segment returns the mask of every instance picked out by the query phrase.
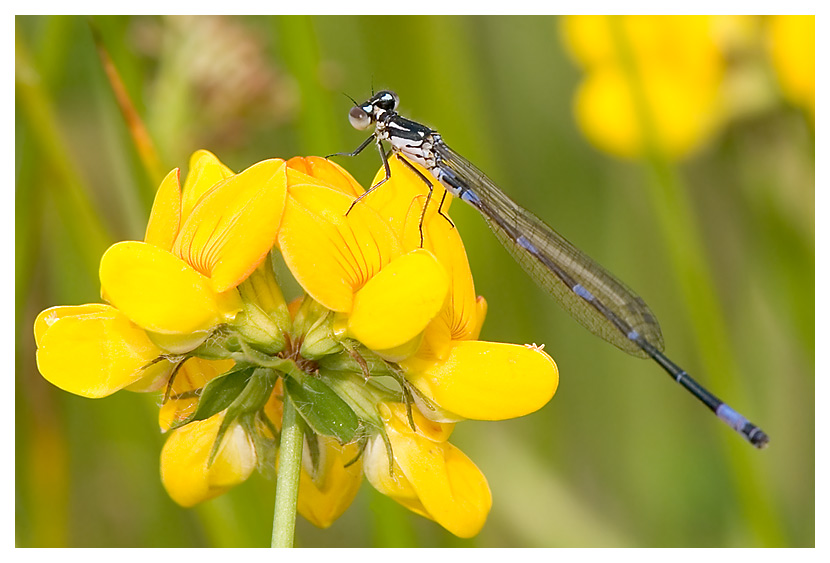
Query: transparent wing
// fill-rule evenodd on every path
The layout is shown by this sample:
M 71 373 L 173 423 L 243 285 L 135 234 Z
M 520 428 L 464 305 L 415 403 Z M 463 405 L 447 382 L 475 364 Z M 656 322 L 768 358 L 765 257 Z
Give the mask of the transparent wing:
M 497 238 L 536 283 L 551 294 L 577 321 L 593 333 L 628 353 L 645 358 L 650 357 L 638 342 L 644 342 L 658 350 L 663 350 L 662 334 L 657 320 L 645 302 L 631 290 L 533 214 L 520 206 L 503 193 L 485 174 L 441 142 L 433 148 L 440 159 L 441 166 L 456 176 L 477 197 L 464 197 L 468 202 L 478 209 Z

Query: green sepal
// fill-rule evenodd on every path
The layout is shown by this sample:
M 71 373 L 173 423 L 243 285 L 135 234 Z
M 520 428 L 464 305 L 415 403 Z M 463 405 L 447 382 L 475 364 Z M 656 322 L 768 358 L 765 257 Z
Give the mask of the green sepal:
M 209 360 L 229 359 L 243 348 L 240 340 L 240 336 L 223 325 L 219 328 L 199 346 L 190 352 L 189 355 Z
M 273 425 L 261 411 L 254 414 L 247 414 L 240 417 L 239 422 L 252 440 L 256 454 L 257 462 L 257 471 L 269 478 L 274 478 L 278 451 L 279 433 Z
M 209 457 L 208 464 L 212 463 L 222 441 L 224 434 L 231 425 L 243 417 L 253 416 L 264 407 L 268 400 L 278 379 L 278 375 L 273 369 L 260 367 L 253 370 L 253 374 L 249 377 L 245 386 L 228 407 L 219 429 Z
M 305 453 L 309 454 L 304 457 L 304 468 L 308 475 L 318 488 L 322 488 L 323 485 L 324 473 L 321 469 L 323 468 L 323 450 L 320 444 L 320 436 L 312 431 L 306 424 L 305 426 L 304 439 Z M 305 461 L 310 460 L 310 467 Z
M 357 373 L 363 374 L 364 378 L 386 376 L 395 376 L 395 370 L 391 364 L 364 346 L 351 340 L 343 340 L 342 345 L 342 352 L 326 356 L 318 360 L 318 365 L 330 371 Z
M 400 399 L 400 393 L 392 390 L 383 385 L 378 384 L 373 380 L 367 381 L 360 375 L 356 373 L 334 372 L 320 368 L 320 378 L 341 400 L 345 402 L 364 424 L 376 428 L 383 427 L 382 421 L 377 410 L 377 404 L 384 402 L 394 402 Z
M 293 321 L 292 335 L 296 338 L 305 338 L 308 333 L 321 319 L 325 319 L 330 315 L 331 311 L 306 294 L 301 302 Z
M 244 390 L 254 372 L 254 367 L 236 366 L 231 370 L 211 380 L 205 385 L 195 410 L 189 417 L 171 425 L 171 430 L 195 421 L 205 420 L 229 407 Z
M 357 416 L 347 403 L 336 394 L 331 388 L 316 377 L 309 376 L 302 378 L 301 382 L 294 378 L 284 378 L 286 393 L 294 406 L 311 429 L 317 434 L 335 437 L 342 445 L 351 442 L 356 435 L 360 426 L 360 422 Z
M 335 337 L 332 327 L 334 315 L 330 312 L 318 318 L 307 330 L 304 335 L 300 351 L 300 355 L 311 360 L 315 360 L 343 351 L 343 344 Z

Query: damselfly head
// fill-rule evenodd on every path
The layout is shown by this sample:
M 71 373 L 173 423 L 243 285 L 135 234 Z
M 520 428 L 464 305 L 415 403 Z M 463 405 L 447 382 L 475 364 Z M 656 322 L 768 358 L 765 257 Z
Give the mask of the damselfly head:
M 360 130 L 364 130 L 371 126 L 373 122 L 382 119 L 383 114 L 396 111 L 399 101 L 398 95 L 391 91 L 381 91 L 374 95 L 364 103 L 351 108 L 349 114 L 349 121 L 354 128 Z

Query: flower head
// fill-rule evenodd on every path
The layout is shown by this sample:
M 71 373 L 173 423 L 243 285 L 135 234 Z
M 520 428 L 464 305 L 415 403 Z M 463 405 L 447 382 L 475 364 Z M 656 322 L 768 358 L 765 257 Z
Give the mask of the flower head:
M 487 481 L 471 460 L 447 441 L 455 422 L 467 418 L 494 420 L 530 414 L 551 399 L 559 380 L 556 365 L 540 348 L 478 341 L 487 306 L 483 298 L 477 297 L 462 241 L 448 214 L 449 201 L 439 184 L 429 186 L 397 158 L 390 162 L 392 175 L 383 188 L 367 194 L 343 168 L 319 157 L 265 160 L 236 175 L 205 150 L 195 153 L 182 191 L 177 170 L 170 173 L 159 187 L 144 242 L 124 241 L 109 248 L 101 261 L 102 296 L 109 304 L 53 308 L 42 313 L 35 325 L 39 366 L 46 379 L 71 392 L 97 398 L 121 389 L 164 391 L 158 423 L 170 434 L 161 454 L 162 480 L 171 497 L 185 507 L 213 498 L 248 478 L 254 469 L 275 470 L 285 400 L 300 414 L 304 440 L 298 509 L 311 523 L 326 528 L 349 507 L 365 475 L 372 485 L 406 507 L 464 538 L 478 533 L 493 503 Z M 273 260 L 282 259 L 304 293 L 287 306 L 274 274 Z

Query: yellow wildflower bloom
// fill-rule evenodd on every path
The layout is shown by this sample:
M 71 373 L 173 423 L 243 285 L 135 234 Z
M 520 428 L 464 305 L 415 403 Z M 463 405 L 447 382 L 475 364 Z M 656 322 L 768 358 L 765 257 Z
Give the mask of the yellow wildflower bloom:
M 428 206 L 426 183 L 397 159 L 390 161 L 391 176 L 384 187 L 368 195 L 342 167 L 317 157 L 265 160 L 235 175 L 208 151 L 198 151 L 191 160 L 191 169 L 182 191 L 176 169 L 161 182 L 143 242 L 125 241 L 108 248 L 100 265 L 102 296 L 111 304 L 49 309 L 35 323 L 39 365 L 46 378 L 63 388 L 88 396 L 102 396 L 122 388 L 146 391 L 166 387 L 158 424 L 170 434 L 161 454 L 162 481 L 171 498 L 185 507 L 213 498 L 248 478 L 255 467 L 275 467 L 284 401 L 288 400 L 303 421 L 305 445 L 298 495 L 298 511 L 318 527 L 329 527 L 348 507 L 359 489 L 362 472 L 377 489 L 463 538 L 479 532 L 493 502 L 486 480 L 470 459 L 447 441 L 455 421 L 464 418 L 499 419 L 526 414 L 540 408 L 554 393 L 559 377 L 554 363 L 540 348 L 478 341 L 487 303 L 476 294 L 461 238 L 448 216 L 449 199 L 438 185 Z M 275 244 L 306 295 L 287 306 L 274 275 L 270 253 Z
M 392 459 L 390 459 L 383 438 L 375 437 L 366 448 L 364 465 L 367 478 L 374 487 L 414 512 L 433 520 L 459 537 L 471 537 L 478 533 L 485 522 L 492 503 L 491 493 L 485 477 L 470 459 L 446 441 L 452 430 L 453 424 L 432 422 L 415 409 L 412 413 L 415 429 L 410 427 L 405 405 L 397 403 L 379 405 L 386 434 L 391 445 Z
M 232 487 L 245 481 L 256 467 L 256 454 L 252 441 L 240 424 L 234 424 L 224 435 L 211 464 L 210 455 L 217 437 L 225 413 L 220 413 L 206 420 L 194 422 L 171 432 L 162 450 L 161 457 L 161 476 L 163 485 L 172 499 L 182 506 L 189 507 L 222 494 Z
M 352 207 L 353 198 L 348 196 L 353 187 L 353 182 L 344 177 L 332 188 L 310 183 L 289 184 L 288 199 L 278 239 L 279 248 L 291 272 L 307 293 L 327 309 L 342 314 L 343 335 L 355 338 L 371 349 L 381 352 L 397 348 L 418 337 L 442 307 L 448 291 L 448 279 L 441 265 L 430 252 L 418 248 L 404 254 L 399 239 L 391 226 L 369 206 L 359 203 Z
M 274 242 L 285 196 L 285 168 L 282 161 L 266 161 L 234 177 L 212 154 L 202 150 L 192 158 L 193 174 L 188 176 L 184 194 L 179 187 L 179 170 L 174 170 L 162 181 L 155 200 L 144 242 L 128 241 L 112 245 L 102 257 L 100 272 L 103 298 L 111 304 L 55 308 L 42 312 L 35 324 L 40 369 L 46 378 L 65 390 L 87 396 L 102 397 L 123 388 L 144 391 L 156 390 L 172 372 L 171 362 L 160 358 L 168 353 L 179 354 L 197 347 L 218 324 L 231 321 L 242 306 L 238 292 L 225 286 L 237 284 L 260 263 Z M 174 246 L 187 249 L 187 257 L 218 279 L 204 275 L 174 252 Z M 246 248 L 244 252 L 222 246 L 227 237 Z M 257 202 L 262 209 L 251 210 L 251 201 Z M 206 228 L 212 229 L 209 236 L 203 236 Z M 246 221 L 254 225 L 248 231 Z
M 357 444 L 340 445 L 335 439 L 328 437 L 317 437 L 317 460 L 316 465 L 310 454 L 308 443 L 305 445 L 298 501 L 298 511 L 310 522 L 319 528 L 327 528 L 345 512 L 355 498 L 362 481 L 362 461 L 358 458 L 360 450 Z

